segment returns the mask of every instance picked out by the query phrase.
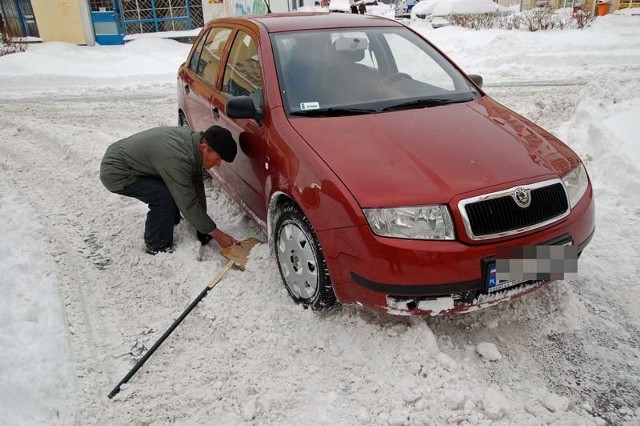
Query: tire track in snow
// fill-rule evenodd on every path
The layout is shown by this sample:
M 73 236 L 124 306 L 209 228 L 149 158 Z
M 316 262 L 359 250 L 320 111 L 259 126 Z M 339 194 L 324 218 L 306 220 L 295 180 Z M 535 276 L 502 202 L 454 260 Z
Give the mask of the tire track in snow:
M 52 248 L 51 254 L 59 269 L 61 291 L 65 308 L 67 331 L 72 337 L 79 383 L 78 390 L 84 394 L 93 395 L 99 391 L 94 384 L 104 382 L 100 378 L 104 349 L 113 332 L 102 318 L 92 313 L 99 311 L 95 302 L 104 299 L 104 292 L 100 286 L 95 264 L 107 266 L 109 262 L 108 254 L 103 253 L 99 243 L 91 240 L 91 232 L 86 230 L 82 217 L 87 211 L 86 205 L 81 205 L 81 198 L 68 196 L 68 188 L 76 188 L 80 190 L 87 180 L 78 157 L 74 152 L 56 141 L 54 136 L 42 130 L 43 123 L 32 117 L 10 121 L 6 120 L 7 115 L 0 110 L 2 134 L 2 139 L 11 142 L 0 145 L 0 160 L 10 179 L 40 215 Z M 92 417 L 91 413 L 78 410 L 77 414 L 79 422 Z
M 108 378 L 117 376 L 120 371 L 104 374 L 104 368 L 112 365 L 108 359 L 128 352 L 115 328 L 118 323 L 135 323 L 135 316 L 112 309 L 103 309 L 122 289 L 108 283 L 127 283 L 127 269 L 108 269 L 114 255 L 105 249 L 103 241 L 118 237 L 123 232 L 109 236 L 107 222 L 117 222 L 121 213 L 116 205 L 104 211 L 99 211 L 99 206 L 109 205 L 107 198 L 112 196 L 102 188 L 97 177 L 100 159 L 106 145 L 116 139 L 117 125 L 93 129 L 96 117 L 102 113 L 105 105 L 93 104 L 56 104 L 43 107 L 38 104 L 27 103 L 0 110 L 0 125 L 5 143 L 0 146 L 3 164 L 14 183 L 41 215 L 54 251 L 52 255 L 60 269 L 62 292 L 65 299 L 68 327 L 74 346 L 82 397 L 91 401 L 77 415 L 89 419 L 95 417 L 111 384 Z M 114 123 L 124 119 L 117 114 L 113 114 Z

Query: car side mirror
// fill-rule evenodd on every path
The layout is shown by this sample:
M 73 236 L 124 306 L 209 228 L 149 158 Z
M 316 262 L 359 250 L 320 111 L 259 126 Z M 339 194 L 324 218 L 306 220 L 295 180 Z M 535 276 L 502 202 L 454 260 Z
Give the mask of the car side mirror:
M 260 121 L 262 117 L 261 112 L 256 108 L 252 99 L 248 96 L 237 96 L 230 99 L 226 102 L 226 113 L 228 117 L 239 119 L 255 119 L 256 121 Z
M 469 74 L 468 77 L 480 88 L 482 88 L 483 83 L 483 79 L 482 76 L 474 74 Z

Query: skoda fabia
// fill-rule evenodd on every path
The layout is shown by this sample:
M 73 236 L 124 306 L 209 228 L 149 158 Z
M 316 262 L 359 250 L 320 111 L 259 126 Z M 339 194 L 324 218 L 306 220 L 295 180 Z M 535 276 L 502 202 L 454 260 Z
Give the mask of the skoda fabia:
M 380 17 L 347 14 L 300 13 L 211 20 L 203 29 L 178 74 L 178 115 L 181 124 L 200 131 L 216 123 L 229 129 L 239 144 L 235 162 L 222 165 L 210 173 L 269 235 L 285 288 L 296 302 L 315 309 L 329 308 L 339 302 L 400 314 L 439 314 L 492 304 L 530 291 L 577 270 L 577 260 L 594 233 L 594 204 L 589 176 L 579 157 L 553 135 L 490 98 L 481 90 L 482 78 L 462 71 L 425 38 L 398 22 Z

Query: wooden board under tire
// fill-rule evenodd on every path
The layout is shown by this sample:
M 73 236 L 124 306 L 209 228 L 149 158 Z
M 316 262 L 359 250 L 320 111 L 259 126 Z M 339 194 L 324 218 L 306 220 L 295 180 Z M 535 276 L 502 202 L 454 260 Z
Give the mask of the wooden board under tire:
M 263 242 L 253 237 L 244 240 L 237 244 L 221 249 L 220 254 L 224 257 L 231 261 L 233 261 L 235 266 L 241 270 L 245 269 L 248 254 L 254 246 Z

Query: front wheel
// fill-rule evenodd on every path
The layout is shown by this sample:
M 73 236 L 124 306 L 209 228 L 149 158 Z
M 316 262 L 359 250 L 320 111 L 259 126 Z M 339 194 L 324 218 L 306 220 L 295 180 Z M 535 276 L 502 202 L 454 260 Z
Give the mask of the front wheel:
M 286 289 L 295 302 L 317 310 L 327 309 L 337 304 L 323 253 L 311 224 L 304 214 L 294 205 L 288 204 L 283 207 L 276 223 L 274 239 L 275 249 L 278 264 Z

